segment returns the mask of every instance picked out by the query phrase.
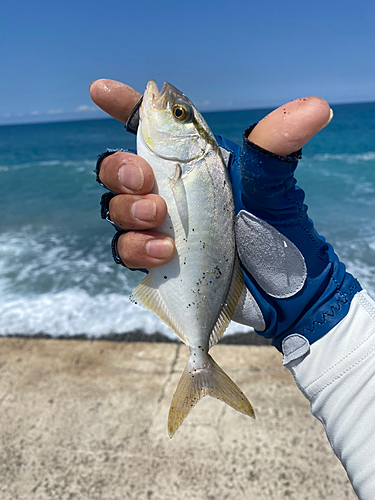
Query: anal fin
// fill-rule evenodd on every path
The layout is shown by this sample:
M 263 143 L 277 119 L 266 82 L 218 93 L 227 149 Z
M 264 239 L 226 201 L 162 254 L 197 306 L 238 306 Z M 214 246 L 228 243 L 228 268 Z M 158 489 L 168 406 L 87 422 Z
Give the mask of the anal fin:
M 174 320 L 166 306 L 158 290 L 154 285 L 151 273 L 148 273 L 146 276 L 134 291 L 130 297 L 130 300 L 134 303 L 139 304 L 152 312 L 170 328 L 174 331 L 174 332 L 184 343 L 188 343 L 186 338 Z

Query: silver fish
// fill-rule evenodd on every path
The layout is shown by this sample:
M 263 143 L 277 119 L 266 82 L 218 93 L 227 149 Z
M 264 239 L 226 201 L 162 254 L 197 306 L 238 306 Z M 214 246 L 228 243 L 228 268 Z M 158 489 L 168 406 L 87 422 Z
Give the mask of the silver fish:
M 131 299 L 147 308 L 167 324 L 190 349 L 190 356 L 172 400 L 168 420 L 168 431 L 171 438 L 190 411 L 201 398 L 207 395 L 218 398 L 235 409 L 254 418 L 253 408 L 243 393 L 216 363 L 208 353 L 209 349 L 218 342 L 230 322 L 243 285 L 243 275 L 237 258 L 234 229 L 234 207 L 231 185 L 221 152 L 213 135 L 203 118 L 187 97 L 169 83 L 165 83 L 160 92 L 154 80 L 148 82 L 140 112 L 140 121 L 137 137 L 137 153 L 150 163 L 154 171 L 156 181 L 153 191 L 163 197 L 168 207 L 168 215 L 158 230 L 174 238 L 177 252 L 167 264 L 150 269 L 148 274 L 133 293 Z

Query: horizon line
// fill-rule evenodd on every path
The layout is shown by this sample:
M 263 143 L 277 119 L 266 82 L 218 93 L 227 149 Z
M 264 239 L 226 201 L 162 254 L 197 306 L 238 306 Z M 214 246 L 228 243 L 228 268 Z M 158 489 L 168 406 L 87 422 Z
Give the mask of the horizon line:
M 109 120 L 120 121 L 118 120 L 108 115 L 108 116 L 97 117 L 93 118 L 69 118 L 58 120 L 58 119 L 42 121 L 31 121 L 7 123 L 0 123 L 0 127 L 13 126 L 34 125 L 38 125 L 58 123 L 83 122 L 86 121 Z M 203 115 L 213 113 L 239 112 L 277 109 L 278 105 L 274 106 L 270 105 L 268 106 L 257 106 L 249 108 L 216 109 L 199 111 Z M 363 100 L 365 101 L 357 100 L 359 101 L 343 102 L 332 102 L 328 104 L 331 106 L 341 106 L 359 104 L 374 104 L 375 100 Z M 66 114 L 72 113 L 68 111 Z M 100 111 L 100 108 L 97 109 Z

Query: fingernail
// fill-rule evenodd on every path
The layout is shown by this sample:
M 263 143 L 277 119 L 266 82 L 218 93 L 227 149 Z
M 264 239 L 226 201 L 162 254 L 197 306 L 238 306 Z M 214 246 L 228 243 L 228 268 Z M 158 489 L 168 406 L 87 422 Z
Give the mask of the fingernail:
M 147 252 L 148 256 L 161 259 L 170 257 L 174 249 L 173 243 L 169 240 L 153 239 L 147 242 L 145 247 Z
M 327 126 L 331 121 L 334 115 L 333 111 L 330 107 L 330 112 L 329 117 L 326 123 L 324 123 L 320 130 L 321 130 Z
M 131 213 L 133 217 L 139 220 L 146 221 L 151 221 L 155 220 L 156 216 L 156 205 L 154 201 L 149 199 L 141 199 L 133 203 L 131 207 Z
M 142 170 L 140 167 L 131 163 L 124 164 L 119 170 L 118 175 L 119 179 L 122 185 L 126 188 L 133 191 L 139 191 L 142 187 L 144 182 L 144 178 Z
M 329 118 L 327 124 L 328 125 L 332 119 L 334 115 L 333 111 L 330 107 L 330 113 Z

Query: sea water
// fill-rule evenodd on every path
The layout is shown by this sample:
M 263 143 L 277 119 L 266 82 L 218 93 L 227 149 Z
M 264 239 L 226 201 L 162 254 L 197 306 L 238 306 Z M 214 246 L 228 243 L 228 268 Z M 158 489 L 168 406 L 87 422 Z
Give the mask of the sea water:
M 126 133 L 121 123 L 109 119 L 0 127 L 0 175 L 1 197 L 0 228 L 0 335 L 24 335 L 47 334 L 55 337 L 84 335 L 94 338 L 140 330 L 147 334 L 158 331 L 170 337 L 175 335 L 152 314 L 127 299 L 143 276 L 141 272 L 128 270 L 114 264 L 111 257 L 110 246 L 113 229 L 99 217 L 99 201 L 104 189 L 95 183 L 94 169 L 97 155 L 108 148 L 135 148 L 135 137 Z M 333 106 L 334 120 L 306 145 L 296 175 L 299 185 L 304 188 L 310 216 L 314 221 L 318 231 L 333 244 L 339 256 L 370 294 L 375 298 L 375 103 Z M 264 117 L 269 110 L 240 111 L 207 113 L 205 117 L 214 132 L 240 144 L 244 128 Z M 232 322 L 228 334 L 249 330 Z

